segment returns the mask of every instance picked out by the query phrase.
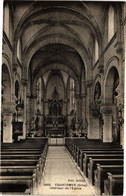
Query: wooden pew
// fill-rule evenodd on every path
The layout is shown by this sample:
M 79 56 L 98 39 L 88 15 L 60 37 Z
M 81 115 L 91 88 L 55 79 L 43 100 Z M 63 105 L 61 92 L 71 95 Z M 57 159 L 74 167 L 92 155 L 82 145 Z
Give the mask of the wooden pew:
M 39 159 L 41 155 L 40 153 L 39 155 L 33 154 L 34 155 L 30 154 L 22 154 L 16 155 L 18 154 L 14 155 L 16 154 L 3 154 L 5 155 L 1 154 L 1 159 L 22 159 L 26 158 L 33 159 Z
M 94 181 L 95 187 L 97 191 L 97 194 L 100 195 L 104 192 L 104 180 L 108 179 L 107 178 L 107 173 L 110 172 L 115 175 L 115 174 L 119 174 L 123 175 L 123 166 L 121 165 L 103 165 L 97 164 L 97 168 L 94 172 Z
M 34 173 L 36 176 L 36 182 L 38 185 L 41 181 L 42 177 L 42 173 L 40 171 L 39 164 L 35 165 L 37 166 L 28 166 L 30 165 L 22 166 L 1 166 L 0 171 L 0 176 L 23 176 L 21 175 L 26 176 L 30 176 L 28 175 L 32 176 Z
M 91 147 L 83 149 L 81 149 L 77 148 L 76 151 L 75 156 L 74 154 L 75 158 L 75 159 L 79 166 L 80 162 L 80 159 L 83 158 L 83 153 L 85 153 L 87 151 L 108 151 L 120 153 L 122 152 L 123 154 L 123 150 L 119 148 L 113 148 L 113 149 L 101 146 L 103 147 L 101 149 L 97 148 L 93 148 Z
M 109 195 L 112 196 L 116 195 L 120 196 L 123 195 L 123 175 L 118 174 L 116 175 L 115 175 L 111 173 L 107 173 L 108 177 L 107 178 L 104 182 L 104 191 L 103 196 Z
M 73 149 L 74 153 L 73 151 L 73 156 L 76 162 L 78 162 L 80 154 L 81 154 L 81 151 L 90 150 L 90 151 L 93 150 L 97 150 L 95 151 L 100 150 L 106 150 L 106 151 L 111 149 L 113 152 L 113 150 L 116 151 L 114 150 L 119 151 L 123 150 L 120 148 L 116 148 L 108 147 L 103 145 L 99 146 L 101 145 L 97 146 L 99 145 L 96 146 L 88 145 L 85 147 L 81 147 L 83 148 L 75 146 L 74 151 Z
M 83 171 L 86 177 L 88 176 L 88 171 L 87 173 L 88 170 L 88 166 L 90 156 L 92 159 L 123 159 L 123 155 L 121 154 L 109 154 L 109 151 L 108 154 L 102 154 L 105 152 L 99 153 L 96 152 L 96 154 L 89 154 L 85 153 L 84 155 L 83 162 Z
M 15 151 L 17 150 L 13 151 L 11 151 L 5 150 L 7 151 L 3 151 L 2 150 L 1 155 L 21 155 L 19 154 L 24 155 L 30 154 L 29 155 L 31 154 L 32 155 L 42 155 L 40 154 L 44 151 Z
M 15 187 L 19 187 L 20 192 L 24 192 L 23 189 L 28 189 L 30 190 L 30 194 L 34 193 L 34 191 L 37 187 L 41 180 L 42 176 L 43 169 L 45 164 L 46 154 L 47 154 L 48 146 L 47 141 L 43 143 L 41 142 L 36 144 L 37 140 L 35 142 L 31 141 L 26 144 L 26 142 L 21 145 L 17 144 L 8 144 L 2 145 L 1 154 L 1 158 L 0 179 L 0 191 L 5 193 L 9 186 L 10 188 L 10 192 L 15 192 Z M 32 149 L 31 146 L 31 142 L 32 144 Z
M 15 150 L 19 152 L 22 151 L 29 151 L 27 152 L 32 151 L 34 152 L 32 153 L 37 152 L 42 152 L 42 149 L 36 149 L 38 148 L 33 149 L 21 148 L 14 148 L 10 149 L 10 148 L 5 149 L 7 148 L 3 148 L 2 147 L 1 152 L 7 152 L 5 151 L 11 152 L 15 152 Z
M 94 170 L 96 170 L 97 164 L 98 163 L 102 165 L 123 165 L 123 159 L 94 159 L 90 157 L 89 159 L 88 168 L 88 178 L 90 183 L 93 184 L 94 184 Z
M 118 154 L 116 155 L 120 154 L 123 155 L 123 151 L 122 150 L 120 151 L 113 150 L 112 152 L 110 148 L 110 150 L 103 149 L 105 150 L 87 150 L 81 151 L 81 153 L 79 159 L 78 164 L 83 172 L 83 160 L 86 152 L 87 155 L 92 154 L 92 155 L 97 154 Z
M 68 149 L 71 155 L 77 163 L 78 161 L 79 151 L 82 150 L 93 149 L 91 150 L 97 149 L 95 150 L 100 150 L 104 149 L 108 150 L 112 149 L 110 150 L 122 150 L 121 146 L 117 143 L 104 143 L 100 140 L 92 140 L 81 138 L 66 138 L 65 140 L 66 146 Z
M 37 189 L 36 178 L 35 174 L 31 175 L 33 176 L 0 176 L 0 191 L 2 194 L 9 192 L 18 192 L 20 189 L 20 192 L 25 192 L 27 188 L 28 190 L 29 188 L 29 194 L 34 194 L 36 189 Z

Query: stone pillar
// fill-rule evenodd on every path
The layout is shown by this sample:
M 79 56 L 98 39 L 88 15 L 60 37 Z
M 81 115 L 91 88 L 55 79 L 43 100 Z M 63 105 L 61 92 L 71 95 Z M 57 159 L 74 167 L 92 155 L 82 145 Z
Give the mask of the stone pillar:
M 99 127 L 99 108 L 96 107 L 96 105 L 91 105 L 90 108 L 90 115 L 91 113 L 90 119 L 90 123 L 91 121 L 90 126 L 90 133 L 89 131 L 90 135 L 90 139 L 100 139 L 100 134 L 99 130 L 100 132 Z
M 48 114 L 48 101 L 49 100 L 45 99 L 43 101 L 43 114 L 46 115 Z
M 27 133 L 30 131 L 28 129 L 30 128 L 31 120 L 32 122 L 35 117 L 36 105 L 36 95 L 27 95 L 27 127 L 26 125 L 27 129 Z
M 81 107 L 82 115 L 82 119 L 85 119 L 86 113 L 86 96 L 87 95 L 83 94 L 81 96 Z
M 81 119 L 81 98 L 79 94 L 75 94 L 75 101 L 76 115 L 77 121 Z
M 86 94 L 82 94 L 81 97 L 81 109 L 82 113 L 81 116 L 82 114 L 83 128 L 85 131 L 86 127 Z
M 3 143 L 12 143 L 13 141 L 13 133 L 12 120 L 13 114 L 15 110 L 15 104 L 11 102 L 7 102 L 9 103 L 4 103 L 2 107 L 3 119 Z
M 99 128 L 99 118 L 94 116 L 91 116 L 91 127 L 90 125 L 91 130 L 90 135 L 90 139 L 100 139 Z
M 119 86 L 117 89 L 118 95 L 116 98 L 117 100 L 118 114 L 118 126 L 119 130 L 117 130 L 121 132 L 119 133 L 120 135 L 120 143 L 124 149 L 124 101 L 123 88 L 124 90 L 123 86 Z
M 92 91 L 91 87 L 92 89 L 92 84 L 93 84 L 92 80 L 88 81 L 86 83 L 87 90 L 86 105 L 86 114 L 87 128 L 87 136 L 90 140 L 91 134 L 92 129 L 91 131 L 91 126 L 90 111 L 91 97 L 92 94 L 91 89 Z
M 112 109 L 110 105 L 106 104 L 107 105 L 102 105 L 100 108 L 100 110 L 103 116 L 103 123 L 104 121 L 103 126 L 103 142 L 111 142 L 113 141 L 112 130 Z
M 67 113 L 67 100 L 64 100 L 63 103 L 62 113 L 65 117 Z
M 26 127 L 27 119 L 25 118 L 27 118 L 26 114 L 27 110 L 27 100 L 26 96 L 27 88 L 27 84 L 28 84 L 27 80 L 23 79 L 22 78 L 22 83 L 23 89 L 22 87 L 23 93 L 22 91 L 24 102 L 24 110 L 23 123 L 23 134 L 22 139 L 26 139 L 26 134 L 27 132 Z

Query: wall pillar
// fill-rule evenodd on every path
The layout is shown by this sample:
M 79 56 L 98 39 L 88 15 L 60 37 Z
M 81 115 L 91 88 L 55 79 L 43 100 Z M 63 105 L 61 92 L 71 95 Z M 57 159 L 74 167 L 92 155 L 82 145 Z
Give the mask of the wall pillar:
M 26 123 L 27 131 L 27 135 L 29 133 L 31 126 L 32 128 L 31 121 L 32 123 L 34 118 L 35 119 L 36 104 L 36 95 L 30 95 L 28 96 L 27 94 L 27 125 Z
M 91 136 L 92 132 L 91 122 L 90 113 L 91 97 L 92 93 L 91 92 L 92 88 L 91 90 L 92 86 L 93 83 L 92 80 L 88 81 L 86 83 L 87 90 L 86 105 L 86 114 L 87 128 L 87 136 L 89 139 L 93 136 Z
M 13 114 L 15 110 L 15 104 L 11 102 L 6 102 L 8 103 L 4 103 L 2 106 L 3 120 L 3 143 L 13 143 L 13 131 L 12 122 Z
M 117 134 L 120 134 L 120 146 L 121 144 L 124 150 L 124 99 L 123 88 L 124 90 L 123 86 L 119 86 L 117 89 L 118 95 L 116 98 L 117 100 L 118 114 L 118 121 L 117 119 L 118 123 L 118 129 L 119 133 Z
M 112 109 L 110 105 L 108 104 L 106 105 L 104 105 L 100 107 L 100 110 L 103 116 L 103 142 L 112 142 L 113 140 L 112 125 Z
M 27 113 L 26 115 L 27 111 L 27 100 L 26 96 L 27 88 L 28 81 L 24 79 L 22 79 L 22 84 L 23 88 L 22 91 L 23 89 L 22 95 L 23 93 L 24 105 L 24 110 L 23 123 L 23 134 L 22 139 L 26 139 L 27 129 L 26 130 L 27 125 L 26 127 L 27 119 Z
M 63 103 L 62 113 L 65 117 L 67 113 L 67 100 L 64 100 Z
M 82 124 L 84 133 L 86 133 L 86 129 L 87 125 L 86 122 L 87 124 L 86 119 L 86 94 L 82 94 L 81 97 L 81 107 L 82 115 L 81 113 L 82 117 Z
M 90 139 L 100 139 L 100 133 L 99 124 L 100 126 L 99 119 L 99 108 L 95 105 L 91 105 L 90 108 L 90 123 L 91 121 L 90 126 L 90 130 L 89 134 L 91 135 L 89 135 Z
M 44 99 L 43 102 L 43 114 L 46 115 L 48 114 L 48 103 L 47 99 Z
M 75 101 L 76 115 L 77 121 L 81 119 L 81 98 L 79 94 L 75 94 Z

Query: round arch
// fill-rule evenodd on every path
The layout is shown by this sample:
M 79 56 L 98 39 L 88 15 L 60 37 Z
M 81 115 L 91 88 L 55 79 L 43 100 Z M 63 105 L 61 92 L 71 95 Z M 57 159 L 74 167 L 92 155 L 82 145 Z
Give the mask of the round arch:
M 24 14 L 19 22 L 15 31 L 14 38 L 15 36 L 15 47 L 16 47 L 18 39 L 22 33 L 24 24 L 25 26 L 27 25 L 26 22 L 26 20 L 28 24 L 29 20 L 36 16 L 40 15 L 48 11 L 49 13 L 53 8 L 53 10 L 57 10 L 56 9 L 60 11 L 61 13 L 61 11 L 68 12 L 76 16 L 84 21 L 86 21 L 89 26 L 90 24 L 90 28 L 94 27 L 93 28 L 95 33 L 100 43 L 101 43 L 102 38 L 100 30 L 93 16 L 89 11 L 83 3 L 83 9 L 86 13 L 88 17 L 86 17 L 75 10 L 71 9 L 67 7 L 61 7 L 57 6 L 52 8 L 53 7 L 48 7 L 38 11 L 36 10 L 37 11 L 33 13 L 33 11 L 34 11 L 36 7 L 36 3 L 32 5 Z M 89 19 L 87 18 L 91 18 L 91 22 Z
M 55 69 L 53 73 L 53 70 L 49 73 L 48 78 L 46 84 L 46 89 L 47 89 L 49 81 L 50 81 L 51 77 L 53 77 L 53 75 L 55 75 L 59 76 L 59 77 L 61 80 L 63 85 L 64 93 L 64 99 L 66 96 L 65 89 L 66 91 L 65 86 L 62 74 L 58 69 L 58 71 L 56 70 Z M 55 73 L 54 74 L 54 72 L 55 72 Z
M 38 78 L 44 74 L 46 72 L 50 70 L 55 70 L 55 69 L 63 71 L 67 73 L 69 73 L 69 74 L 75 81 L 75 90 L 77 93 L 78 95 L 80 92 L 80 90 L 79 79 L 76 75 L 73 70 L 72 70 L 67 66 L 66 66 L 63 64 L 57 63 L 59 64 L 53 63 L 55 64 L 49 64 L 43 69 L 41 69 L 41 70 L 36 76 L 33 82 L 33 89 L 32 87 L 33 92 L 31 93 L 35 94 L 36 90 L 36 85 Z
M 11 102 L 12 98 L 12 86 L 13 80 L 11 68 L 11 62 L 8 56 L 4 53 L 2 53 L 2 69 L 4 64 L 5 66 L 8 71 L 8 78 L 10 82 L 9 81 L 10 85 L 10 90 L 8 89 L 10 93 L 9 92 L 10 100 Z M 3 73 L 3 70 L 2 71 Z
M 11 78 L 8 67 L 6 64 L 2 64 L 2 83 L 3 97 L 3 103 L 6 102 L 4 103 L 11 102 L 11 86 L 12 88 L 11 82 Z
M 109 103 L 114 104 L 115 100 L 114 102 L 114 97 L 117 96 L 116 88 L 118 87 L 119 83 L 119 73 L 116 67 L 114 66 L 112 66 L 109 70 L 107 76 L 106 75 L 105 90 L 105 103 Z
M 36 52 L 41 48 L 47 45 L 52 44 L 64 44 L 74 49 L 79 55 L 84 63 L 85 67 L 86 79 L 89 80 L 91 79 L 91 68 L 92 64 L 91 63 L 91 59 L 88 57 L 87 52 L 86 52 L 84 47 L 76 40 L 68 36 L 61 34 L 53 34 L 51 35 L 47 35 L 41 38 L 41 40 L 39 39 L 37 40 L 37 44 L 36 42 L 30 46 L 29 50 L 31 50 L 26 53 L 27 58 L 24 59 L 24 65 L 25 65 L 29 65 L 31 59 L 33 55 Z M 27 79 L 28 67 L 29 66 L 27 66 L 27 70 L 24 69 L 24 74 Z M 87 73 L 88 71 L 88 75 Z

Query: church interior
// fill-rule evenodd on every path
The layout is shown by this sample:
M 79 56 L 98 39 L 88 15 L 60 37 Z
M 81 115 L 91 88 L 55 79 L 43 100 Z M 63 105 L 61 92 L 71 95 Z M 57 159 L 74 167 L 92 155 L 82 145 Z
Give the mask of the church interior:
M 109 195 L 123 195 L 124 183 L 123 163 L 124 157 L 124 84 L 125 62 L 125 46 L 126 10 L 125 2 L 108 2 L 72 1 L 12 0 L 4 0 L 3 11 L 3 29 L 1 79 L 1 156 L 0 179 L 0 191 L 2 194 L 21 195 L 25 194 L 38 195 L 52 194 L 53 195 L 80 195 L 87 196 L 100 195 L 104 196 Z

